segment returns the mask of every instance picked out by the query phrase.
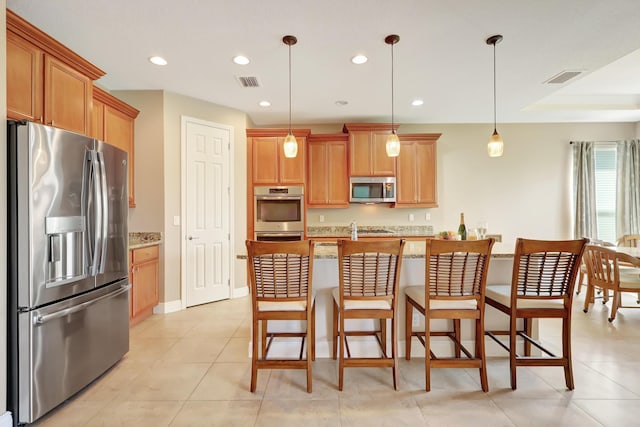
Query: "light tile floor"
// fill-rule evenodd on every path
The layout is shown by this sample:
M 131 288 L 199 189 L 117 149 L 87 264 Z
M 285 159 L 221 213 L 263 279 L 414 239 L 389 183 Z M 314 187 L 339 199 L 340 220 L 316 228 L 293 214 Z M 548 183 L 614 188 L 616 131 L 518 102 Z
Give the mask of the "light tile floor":
M 314 363 L 312 395 L 306 392 L 304 371 L 259 371 L 257 392 L 249 393 L 250 365 L 247 354 L 250 329 L 250 311 L 248 297 L 204 305 L 165 315 L 154 315 L 131 330 L 131 349 L 121 362 L 39 423 L 43 426 L 317 426 L 479 426 L 543 426 L 640 425 L 640 310 L 622 309 L 612 325 L 607 320 L 608 308 L 598 301 L 587 315 L 582 312 L 583 294 L 575 298 L 573 318 L 574 391 L 566 391 L 562 368 L 518 368 L 518 390 L 510 390 L 507 358 L 490 358 L 488 365 L 490 392 L 481 392 L 477 369 L 437 369 L 432 372 L 432 392 L 424 392 L 423 359 L 401 360 L 399 391 L 393 391 L 391 370 L 380 368 L 347 369 L 344 391 L 337 391 L 337 363 L 330 359 L 319 359 Z M 559 321 L 543 321 L 539 329 L 544 341 L 554 347 L 559 343 Z M 635 295 L 628 295 L 625 302 L 635 305 Z

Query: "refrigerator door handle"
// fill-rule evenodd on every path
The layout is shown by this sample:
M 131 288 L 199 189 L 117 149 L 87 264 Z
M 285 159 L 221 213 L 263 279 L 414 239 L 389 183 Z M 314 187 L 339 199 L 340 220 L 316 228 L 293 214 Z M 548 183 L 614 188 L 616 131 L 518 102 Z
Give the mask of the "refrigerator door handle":
M 102 206 L 101 213 L 101 218 L 102 220 L 100 232 L 100 249 L 99 266 L 98 273 L 104 273 L 106 258 L 106 252 L 109 220 L 108 193 L 104 156 L 102 152 L 97 152 L 97 158 L 99 166 L 99 181 L 101 205 Z
M 70 315 L 80 311 L 84 310 L 88 307 L 101 301 L 105 299 L 115 297 L 121 294 L 126 292 L 130 290 L 131 285 L 123 285 L 120 289 L 97 298 L 80 304 L 57 312 L 45 315 L 41 315 L 34 317 L 33 321 L 35 325 L 41 325 L 49 321 Z
M 101 191 L 99 175 L 99 166 L 98 153 L 94 150 L 90 150 L 88 153 L 90 160 L 89 191 L 88 205 L 87 210 L 88 214 L 88 235 L 89 245 L 90 267 L 90 275 L 93 276 L 97 275 L 99 270 L 99 263 L 101 259 L 101 242 L 100 238 L 102 222 L 102 206 Z

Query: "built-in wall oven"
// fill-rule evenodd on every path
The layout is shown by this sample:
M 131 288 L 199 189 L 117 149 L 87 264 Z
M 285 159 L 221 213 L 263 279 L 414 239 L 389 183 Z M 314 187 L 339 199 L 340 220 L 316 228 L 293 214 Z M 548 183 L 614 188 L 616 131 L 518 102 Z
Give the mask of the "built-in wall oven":
M 272 241 L 281 241 L 302 240 L 304 236 L 304 188 L 300 186 L 278 186 L 274 187 L 262 186 L 256 186 L 254 190 L 254 235 L 255 240 Z

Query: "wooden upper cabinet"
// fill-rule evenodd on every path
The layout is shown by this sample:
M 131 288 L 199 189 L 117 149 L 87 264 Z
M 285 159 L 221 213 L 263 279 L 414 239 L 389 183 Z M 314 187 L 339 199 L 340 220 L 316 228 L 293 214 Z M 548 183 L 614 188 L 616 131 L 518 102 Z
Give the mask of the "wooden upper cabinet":
M 349 140 L 350 176 L 396 176 L 396 158 L 386 156 L 386 140 L 391 131 L 391 124 L 345 124 L 343 129 L 349 133 Z
M 139 111 L 98 87 L 94 87 L 93 100 L 92 123 L 92 136 L 98 139 L 102 140 L 123 150 L 128 153 L 128 175 L 129 207 L 135 207 L 135 191 L 134 178 L 135 174 L 134 149 L 134 123 Z
M 283 142 L 288 131 L 284 129 L 247 129 L 249 155 L 251 178 L 248 182 L 261 185 L 304 185 L 305 179 L 306 140 L 309 130 L 297 130 L 293 131 L 298 143 L 298 152 L 296 158 L 286 158 L 284 155 Z
M 90 135 L 92 137 L 100 140 L 104 140 L 104 124 L 105 104 L 94 97 L 92 108 L 92 123 Z
M 7 117 L 18 120 L 24 119 L 36 122 L 43 122 L 43 82 L 44 78 L 43 67 L 43 52 L 35 46 L 11 32 L 7 32 L 6 48 L 7 64 Z
M 91 135 L 91 121 L 92 81 L 102 77 L 105 73 L 63 45 L 11 11 L 6 9 L 7 44 L 7 118 L 24 119 L 42 123 L 88 135 Z
M 62 62 L 46 54 L 44 60 L 45 65 L 44 80 L 44 120 L 45 124 L 87 135 L 90 133 L 91 120 L 90 116 L 91 108 L 93 83 L 89 78 Z
M 307 207 L 347 208 L 349 204 L 348 161 L 348 135 L 341 134 L 337 135 L 310 135 L 308 143 L 307 188 Z
M 436 151 L 436 144 L 440 134 L 400 134 L 400 154 L 397 159 L 398 172 L 397 177 L 397 190 L 395 207 L 438 207 L 437 194 L 436 166 L 437 162 Z

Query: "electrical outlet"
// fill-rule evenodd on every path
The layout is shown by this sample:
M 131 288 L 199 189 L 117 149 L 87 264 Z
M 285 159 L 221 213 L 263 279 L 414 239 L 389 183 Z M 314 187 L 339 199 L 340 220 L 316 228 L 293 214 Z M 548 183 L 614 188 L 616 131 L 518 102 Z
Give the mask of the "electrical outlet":
M 412 222 L 414 221 L 414 214 L 409 214 L 409 221 Z
M 426 221 L 430 221 L 431 219 L 430 213 L 428 212 L 426 212 L 425 215 L 425 219 Z
M 326 220 L 325 219 L 324 215 L 319 215 L 319 222 L 322 223 Z

